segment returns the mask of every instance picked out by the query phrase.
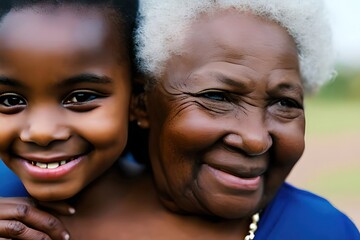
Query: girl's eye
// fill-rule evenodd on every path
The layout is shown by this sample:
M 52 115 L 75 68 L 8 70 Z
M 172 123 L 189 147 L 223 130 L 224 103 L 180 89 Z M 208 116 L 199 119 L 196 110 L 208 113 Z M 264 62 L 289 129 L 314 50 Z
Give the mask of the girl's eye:
M 63 102 L 63 104 L 67 105 L 70 104 L 76 105 L 79 104 L 83 104 L 87 102 L 89 102 L 96 99 L 100 97 L 99 94 L 89 91 L 81 91 L 77 92 L 74 92 L 67 96 Z
M 26 105 L 26 102 L 24 98 L 17 94 L 11 93 L 8 93 L 0 95 L 0 105 L 2 105 L 8 108 L 14 107 L 18 107 Z
M 226 92 L 216 91 L 208 91 L 210 92 L 205 92 L 200 94 L 201 97 L 216 101 L 227 101 L 228 99 L 227 94 L 226 96 Z

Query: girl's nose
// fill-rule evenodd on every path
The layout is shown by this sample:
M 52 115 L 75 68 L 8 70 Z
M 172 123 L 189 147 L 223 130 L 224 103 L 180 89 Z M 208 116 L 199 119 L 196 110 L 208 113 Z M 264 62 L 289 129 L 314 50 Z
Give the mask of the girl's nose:
M 244 119 L 237 119 L 237 122 L 232 125 L 232 129 L 223 139 L 224 143 L 231 147 L 240 149 L 250 156 L 255 156 L 263 154 L 267 152 L 271 147 L 273 143 L 273 140 L 266 126 L 266 124 L 262 117 L 254 117 L 252 113 L 251 115 L 245 116 L 244 115 Z
M 70 132 L 63 122 L 64 116 L 60 116 L 58 113 L 44 109 L 44 110 L 37 111 L 29 114 L 26 122 L 20 134 L 20 139 L 24 142 L 34 143 L 40 146 L 48 146 L 51 142 L 58 141 L 64 141 L 70 138 Z

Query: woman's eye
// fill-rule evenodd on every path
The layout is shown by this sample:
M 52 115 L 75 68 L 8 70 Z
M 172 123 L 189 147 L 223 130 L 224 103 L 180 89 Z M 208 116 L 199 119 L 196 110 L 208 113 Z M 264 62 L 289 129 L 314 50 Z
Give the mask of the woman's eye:
M 288 99 L 284 98 L 286 99 L 282 99 L 278 101 L 278 103 L 281 107 L 292 108 L 298 108 L 302 109 L 303 108 L 301 104 L 296 101 L 292 99 Z
M 24 98 L 17 94 L 11 93 L 6 93 L 8 94 L 4 94 L 0 95 L 0 105 L 2 105 L 8 108 L 15 107 L 23 106 L 26 105 L 26 102 Z
M 67 105 L 68 104 L 74 104 L 74 105 L 78 104 L 82 104 L 96 99 L 100 97 L 99 94 L 97 94 L 93 92 L 81 91 L 77 92 L 74 92 L 69 95 L 63 102 L 63 104 Z
M 208 91 L 210 92 L 205 92 L 200 94 L 201 96 L 202 97 L 213 100 L 218 101 L 227 101 L 228 99 L 228 98 L 225 92 L 217 91 Z

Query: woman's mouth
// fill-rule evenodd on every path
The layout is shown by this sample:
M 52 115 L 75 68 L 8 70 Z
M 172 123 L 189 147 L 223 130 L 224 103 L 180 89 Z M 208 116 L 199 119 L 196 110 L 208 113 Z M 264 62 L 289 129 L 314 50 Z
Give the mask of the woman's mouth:
M 241 176 L 230 173 L 228 172 L 230 171 L 225 171 L 218 168 L 215 168 L 209 165 L 205 164 L 206 165 L 203 165 L 204 170 L 208 171 L 213 178 L 217 180 L 220 184 L 226 187 L 231 189 L 235 189 L 245 191 L 256 191 L 260 186 L 262 182 L 262 175 L 256 175 L 251 176 L 249 175 L 245 176 Z

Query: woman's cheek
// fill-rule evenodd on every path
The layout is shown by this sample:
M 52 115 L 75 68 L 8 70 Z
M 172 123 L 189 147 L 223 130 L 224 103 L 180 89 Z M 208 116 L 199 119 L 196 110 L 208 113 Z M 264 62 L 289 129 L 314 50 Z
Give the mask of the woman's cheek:
M 301 157 L 303 153 L 305 148 L 305 144 L 304 135 L 300 132 L 299 131 L 296 135 L 293 131 L 292 134 L 289 130 L 289 134 L 287 138 L 280 139 L 276 142 L 275 149 L 278 161 L 277 164 L 281 165 L 292 166 L 296 164 L 299 160 Z
M 200 150 L 215 143 L 223 136 L 224 132 L 223 127 L 218 124 L 218 121 L 215 121 L 209 117 L 191 111 L 187 114 L 182 114 L 180 117 L 174 118 L 167 125 L 168 130 L 165 138 L 174 140 L 174 145 L 181 146 L 184 151 L 189 151 Z

